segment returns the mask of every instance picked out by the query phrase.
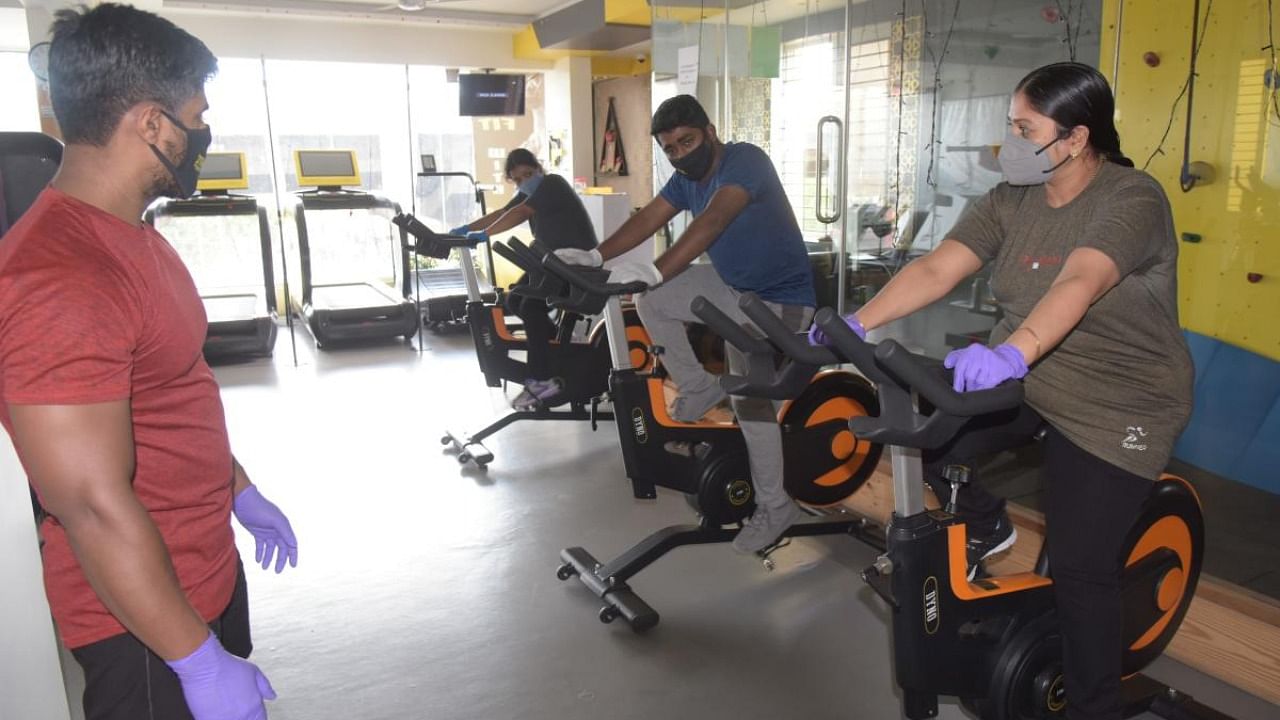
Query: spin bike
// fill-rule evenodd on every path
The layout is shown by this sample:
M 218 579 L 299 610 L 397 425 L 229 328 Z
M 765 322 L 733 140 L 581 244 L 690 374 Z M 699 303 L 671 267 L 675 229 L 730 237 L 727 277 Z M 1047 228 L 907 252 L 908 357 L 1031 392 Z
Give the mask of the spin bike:
M 549 347 L 550 363 L 564 383 L 562 391 L 531 410 L 514 410 L 475 433 L 448 431 L 440 438 L 441 445 L 452 445 L 461 464 L 473 462 L 482 470 L 495 458 L 482 441 L 513 423 L 525 420 L 545 421 L 590 420 L 594 431 L 598 420 L 612 420 L 612 413 L 598 410 L 598 398 L 608 390 L 609 357 L 602 325 L 598 322 L 588 333 L 584 342 L 573 338 L 578 325 L 589 317 L 573 312 L 560 313 L 556 334 Z M 458 253 L 467 293 L 466 319 L 473 339 L 480 368 L 488 387 L 502 387 L 505 382 L 523 383 L 528 376 L 525 362 L 514 357 L 512 353 L 528 351 L 528 340 L 508 326 L 501 294 L 494 303 L 484 303 L 471 253 L 483 241 L 436 233 L 411 215 L 401 214 L 393 220 L 414 238 L 415 253 L 444 260 L 453 251 Z M 563 294 L 563 282 L 545 273 L 538 252 L 513 238 L 509 244 L 491 243 L 491 249 L 524 271 L 528 282 L 514 287 L 508 292 L 545 301 L 551 293 Z M 648 342 L 634 308 L 624 312 L 636 363 L 644 365 Z
M 970 417 L 1017 406 L 1022 401 L 1022 384 L 1009 383 L 990 390 L 956 394 L 933 361 L 912 354 L 891 339 L 874 346 L 859 339 L 830 307 L 817 313 L 816 321 L 842 354 L 879 387 L 880 417 L 852 416 L 848 425 L 861 438 L 890 445 L 895 508 L 888 530 L 887 550 L 861 576 L 892 607 L 895 676 L 902 691 L 905 717 L 914 720 L 936 717 L 938 695 L 952 695 L 985 720 L 1021 720 L 1062 717 L 1066 703 L 1062 672 L 1062 638 L 1054 607 L 1050 557 L 1043 546 L 1033 572 L 968 581 L 964 525 L 948 510 L 925 511 L 921 450 L 939 447 L 952 438 Z M 1186 481 L 1167 474 L 1154 483 L 1144 509 L 1128 534 L 1122 583 L 1124 602 L 1124 710 L 1126 717 L 1149 711 L 1166 718 L 1228 719 L 1223 715 L 1139 673 L 1169 645 L 1191 602 L 1202 567 L 1204 528 L 1198 498 Z M 796 361 L 821 362 L 831 351 L 780 339 L 786 352 Z M 947 472 L 953 491 L 967 481 L 967 469 L 957 466 Z M 912 403 L 913 391 L 921 398 L 919 411 Z
M 660 615 L 634 592 L 626 581 L 668 552 L 680 546 L 730 542 L 755 506 L 745 441 L 735 422 L 680 423 L 667 412 L 662 379 L 633 368 L 623 323 L 620 296 L 647 290 L 643 283 L 606 284 L 607 271 L 566 265 L 552 254 L 543 258 L 544 267 L 570 285 L 571 296 L 550 299 L 551 305 L 591 313 L 603 311 L 613 364 L 608 384 L 626 470 L 635 498 L 655 498 L 657 485 L 680 491 L 700 517 L 697 524 L 674 525 L 654 532 L 611 561 L 603 564 L 581 546 L 563 549 L 557 575 L 562 581 L 576 576 L 605 603 L 597 615 L 606 624 L 622 616 L 636 633 L 657 625 Z M 810 506 L 833 506 L 854 492 L 872 474 L 880 455 L 880 446 L 854 436 L 847 427 L 847 417 L 878 412 L 876 397 L 868 383 L 850 372 L 821 372 L 812 364 L 779 361 L 777 348 L 699 297 L 691 306 L 696 315 L 748 357 L 745 376 L 723 376 L 721 382 L 726 392 L 788 401 L 779 414 L 783 442 L 786 491 L 796 500 Z M 782 538 L 842 534 L 874 536 L 866 522 L 837 512 L 794 524 Z M 782 321 L 759 300 L 751 316 L 754 324 L 782 328 Z M 770 568 L 769 548 L 760 553 Z

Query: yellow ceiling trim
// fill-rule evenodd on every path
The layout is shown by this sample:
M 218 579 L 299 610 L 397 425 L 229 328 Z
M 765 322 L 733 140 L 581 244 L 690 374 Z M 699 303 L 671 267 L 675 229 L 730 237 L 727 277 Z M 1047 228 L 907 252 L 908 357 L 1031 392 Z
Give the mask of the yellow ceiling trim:
M 651 69 L 650 57 L 647 53 L 642 61 L 630 56 L 604 56 L 592 57 L 591 66 L 592 75 L 598 77 L 614 77 L 644 75 L 649 73 Z
M 647 0 L 604 0 L 604 18 L 606 23 L 646 26 L 651 26 L 651 10 Z
M 661 6 L 652 9 L 647 0 L 604 0 L 604 17 L 606 22 L 610 23 L 643 26 L 651 26 L 654 17 L 660 20 L 686 22 L 695 22 L 700 18 L 712 18 L 723 14 L 723 8 L 707 7 L 706 8 Z

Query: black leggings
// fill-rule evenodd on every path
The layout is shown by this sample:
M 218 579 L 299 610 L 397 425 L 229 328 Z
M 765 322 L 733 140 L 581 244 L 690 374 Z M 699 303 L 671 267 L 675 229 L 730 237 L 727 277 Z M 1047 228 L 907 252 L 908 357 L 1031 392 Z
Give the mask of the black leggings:
M 511 291 L 505 295 L 505 304 L 507 312 L 522 319 L 526 340 L 526 365 L 527 379 L 545 380 L 550 379 L 553 373 L 551 368 L 549 346 L 556 334 L 556 326 L 550 319 L 546 302 L 540 299 L 532 298 Z M 516 285 L 525 284 L 526 280 L 523 275 Z
M 1123 656 L 1121 583 L 1123 544 L 1153 486 L 1151 481 L 1122 469 L 1082 450 L 1050 425 L 1044 439 L 1043 477 L 1047 486 L 1045 518 L 1051 570 L 1064 644 L 1064 681 L 1068 702 L 1067 717 L 1073 720 L 1119 720 L 1121 665 Z M 946 464 L 972 464 L 979 455 L 1013 448 L 1028 442 L 1045 423 L 1032 408 L 1024 405 L 1017 410 L 972 421 L 951 444 L 937 452 L 926 453 L 926 478 L 944 503 L 951 490 L 939 473 Z M 990 522 L 1004 509 L 1004 501 L 972 483 L 959 493 L 958 515 L 979 525 Z
M 82 667 L 85 677 L 83 704 L 86 720 L 192 720 L 177 676 L 161 659 L 130 633 L 124 633 L 72 650 L 72 654 Z M 210 627 L 227 651 L 245 659 L 252 652 L 246 583 L 242 565 L 237 561 L 237 578 L 230 603 L 220 616 L 210 623 Z

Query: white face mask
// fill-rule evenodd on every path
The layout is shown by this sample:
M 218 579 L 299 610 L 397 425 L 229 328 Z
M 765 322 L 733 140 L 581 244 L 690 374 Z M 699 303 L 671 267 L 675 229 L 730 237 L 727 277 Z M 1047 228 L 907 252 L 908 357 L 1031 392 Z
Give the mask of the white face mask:
M 1010 130 L 1007 134 L 998 156 L 998 161 L 1005 179 L 1010 185 L 1037 185 L 1046 183 L 1056 170 L 1071 159 L 1070 155 L 1055 165 L 1048 153 L 1048 149 L 1064 137 L 1059 137 L 1042 147 Z

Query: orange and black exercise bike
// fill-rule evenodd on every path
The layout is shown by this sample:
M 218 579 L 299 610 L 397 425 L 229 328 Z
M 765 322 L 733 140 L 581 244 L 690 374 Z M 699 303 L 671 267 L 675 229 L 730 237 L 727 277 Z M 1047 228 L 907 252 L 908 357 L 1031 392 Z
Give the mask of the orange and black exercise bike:
M 682 491 L 699 517 L 697 524 L 675 525 L 654 532 L 611 561 L 603 564 L 582 547 L 564 548 L 557 575 L 562 581 L 576 576 L 605 603 L 597 616 L 606 623 L 622 616 L 637 633 L 656 625 L 660 616 L 628 586 L 627 580 L 677 546 L 730 542 L 754 509 L 754 494 L 744 438 L 735 422 L 678 423 L 667 412 L 662 378 L 634 366 L 634 348 L 624 324 L 620 296 L 646 290 L 644 283 L 606 284 L 608 270 L 567 265 L 550 253 L 542 260 L 545 268 L 568 284 L 569 296 L 549 298 L 552 305 L 584 314 L 604 313 L 613 366 L 608 388 L 626 469 L 636 498 L 655 498 L 657 486 Z M 848 416 L 877 412 L 876 396 L 867 381 L 847 371 L 820 372 L 817 366 L 780 360 L 777 348 L 699 297 L 693 304 L 694 313 L 716 333 L 743 351 L 749 361 L 746 376 L 721 378 L 727 393 L 787 401 L 777 418 L 782 430 L 786 491 L 809 508 L 835 506 L 862 485 L 877 465 L 881 447 L 856 438 L 847 425 Z M 866 522 L 834 509 L 795 524 L 783 534 L 787 537 L 862 533 L 873 539 Z M 783 324 L 762 301 L 754 324 Z M 762 552 L 767 564 L 769 548 Z
M 594 429 L 597 421 L 612 419 L 610 412 L 597 410 L 598 398 L 607 391 L 610 359 L 602 324 L 596 323 L 583 338 L 574 338 L 579 325 L 589 318 L 578 313 L 564 312 L 558 318 L 556 335 L 545 348 L 549 364 L 562 380 L 562 390 L 530 410 L 514 410 L 474 433 L 447 430 L 440 440 L 442 445 L 453 445 L 460 463 L 473 462 L 482 470 L 495 458 L 482 441 L 511 424 L 523 420 L 590 421 Z M 414 252 L 442 260 L 457 252 L 467 293 L 466 318 L 474 343 L 480 368 L 488 387 L 500 387 L 507 382 L 522 383 L 529 377 L 525 362 L 517 356 L 529 351 L 529 339 L 508 324 L 501 296 L 494 303 L 483 300 L 479 278 L 472 260 L 472 251 L 483 241 L 436 233 L 410 214 L 400 214 L 393 221 L 414 238 Z M 550 293 L 563 293 L 563 282 L 548 275 L 540 266 L 540 254 L 513 238 L 507 243 L 489 243 L 492 250 L 526 272 L 526 281 L 513 286 L 508 292 L 544 301 Z M 624 314 L 629 333 L 635 336 L 635 346 L 643 350 L 648 345 L 635 310 L 629 307 Z
M 830 308 L 819 310 L 815 321 L 835 344 L 834 350 L 809 346 L 799 335 L 770 333 L 770 339 L 794 361 L 819 365 L 850 361 L 878 387 L 879 416 L 851 415 L 848 425 L 858 437 L 890 446 L 895 508 L 887 533 L 887 552 L 861 575 L 892 608 L 895 675 L 902 692 L 904 715 L 911 720 L 936 717 L 939 695 L 954 696 L 985 720 L 1025 720 L 1064 717 L 1066 701 L 1063 685 L 1060 629 L 1055 613 L 1049 553 L 1042 547 L 1034 572 L 968 580 L 965 527 L 951 512 L 925 509 L 921 450 L 939 447 L 949 441 L 971 417 L 1017 406 L 1022 400 L 1022 383 L 1009 383 L 990 390 L 956 394 L 936 362 L 913 354 L 891 339 L 874 345 L 861 341 Z M 1179 627 L 1195 592 L 1203 555 L 1204 526 L 1198 497 L 1186 481 L 1168 474 L 1153 484 L 1149 498 L 1127 537 L 1122 585 L 1124 601 L 1124 716 L 1150 712 L 1171 719 L 1194 718 L 1223 720 L 1228 717 L 1139 673 L 1165 649 Z M 968 479 L 963 470 L 947 474 L 954 488 Z

